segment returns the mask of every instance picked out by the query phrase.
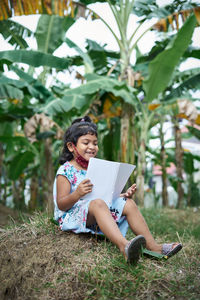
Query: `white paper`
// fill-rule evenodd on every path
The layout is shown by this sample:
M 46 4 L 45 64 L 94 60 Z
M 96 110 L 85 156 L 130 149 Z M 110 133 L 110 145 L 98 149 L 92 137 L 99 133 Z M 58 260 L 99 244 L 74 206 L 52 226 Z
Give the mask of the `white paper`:
M 86 178 L 90 179 L 93 186 L 92 192 L 87 194 L 82 198 L 87 200 L 94 199 L 101 199 L 105 201 L 109 206 L 113 200 L 119 197 L 128 179 L 135 168 L 135 165 L 110 161 L 94 158 L 90 158 L 90 159 L 86 175 Z

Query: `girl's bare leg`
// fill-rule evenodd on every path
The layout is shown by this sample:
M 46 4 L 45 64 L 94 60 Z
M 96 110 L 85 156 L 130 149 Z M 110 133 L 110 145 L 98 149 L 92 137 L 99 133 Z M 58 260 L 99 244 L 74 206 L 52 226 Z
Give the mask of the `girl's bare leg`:
M 148 226 L 134 201 L 131 199 L 127 199 L 126 202 L 125 207 L 124 205 L 123 215 L 126 216 L 128 223 L 132 231 L 137 235 L 142 235 L 145 237 L 146 241 L 146 246 L 149 250 L 161 253 L 162 249 L 162 245 L 157 244 L 152 235 L 148 227 Z
M 111 215 L 110 211 L 108 207 L 104 201 L 100 199 L 97 199 L 90 202 L 87 221 L 87 225 L 91 225 L 95 223 L 95 221 L 98 225 L 100 229 L 108 239 L 116 245 L 123 254 L 125 257 L 125 252 L 124 252 L 126 244 L 128 243 L 128 241 L 121 233 L 116 223 Z

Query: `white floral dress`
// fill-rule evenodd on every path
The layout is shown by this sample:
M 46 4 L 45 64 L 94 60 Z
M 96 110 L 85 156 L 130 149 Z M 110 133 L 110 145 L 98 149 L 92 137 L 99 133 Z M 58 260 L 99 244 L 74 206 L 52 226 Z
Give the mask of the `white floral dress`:
M 56 196 L 57 192 L 56 191 L 56 180 L 58 175 L 62 175 L 67 178 L 71 185 L 71 192 L 75 191 L 80 182 L 84 180 L 86 175 L 86 171 L 77 169 L 67 161 L 67 162 L 60 166 L 56 174 L 56 178 L 55 178 L 53 191 L 54 197 L 54 218 L 59 224 L 61 230 L 66 231 L 73 231 L 74 233 L 89 232 L 93 233 L 102 234 L 97 224 L 95 224 L 89 227 L 86 226 L 87 217 L 89 204 L 93 199 L 87 200 L 81 199 L 74 204 L 73 207 L 68 210 L 64 211 L 59 210 L 57 205 Z M 109 207 L 110 211 L 122 234 L 125 236 L 128 228 L 128 223 L 125 216 L 122 216 L 123 209 L 126 202 L 125 198 L 120 197 L 114 200 L 112 206 Z

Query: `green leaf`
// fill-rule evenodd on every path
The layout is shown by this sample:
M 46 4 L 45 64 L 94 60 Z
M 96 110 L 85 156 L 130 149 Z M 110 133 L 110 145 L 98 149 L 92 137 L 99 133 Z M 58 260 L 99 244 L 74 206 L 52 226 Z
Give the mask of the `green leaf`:
M 9 20 L 5 20 L 1 21 L 0 32 L 3 36 L 6 41 L 17 48 L 21 48 L 22 49 L 27 48 L 29 47 L 25 39 L 26 37 L 30 37 L 33 33 L 32 31 L 20 24 L 14 21 L 7 19 Z
M 27 86 L 30 92 L 30 94 L 33 94 L 33 96 L 39 99 L 41 99 L 45 100 L 51 96 L 53 96 L 53 95 L 42 83 L 20 69 L 15 66 L 11 65 L 13 66 L 8 67 L 15 72 L 21 79 L 27 83 L 28 83 L 28 86 Z M 37 93 L 37 96 L 34 94 Z
M 94 70 L 93 62 L 92 61 L 87 53 L 83 52 L 81 48 L 74 43 L 74 42 L 67 38 L 66 39 L 65 41 L 69 47 L 74 49 L 79 53 L 82 58 L 84 62 L 85 68 L 85 72 L 88 73 L 92 73 Z
M 99 76 L 95 74 L 86 74 L 85 78 L 89 81 L 87 83 L 80 86 L 76 88 L 68 90 L 65 94 L 65 96 L 78 95 L 90 95 L 95 93 L 101 90 L 104 91 L 111 92 L 117 97 L 121 97 L 125 102 L 130 104 L 134 106 L 135 103 L 137 103 L 135 97 L 133 93 L 136 90 L 132 88 L 128 86 L 127 86 L 125 82 L 119 82 L 119 81 L 106 76 Z
M 44 53 L 47 53 L 52 54 L 63 42 L 66 32 L 69 28 L 75 21 L 75 20 L 69 17 L 62 17 L 55 15 L 42 15 L 39 19 L 35 35 L 37 40 L 38 48 L 38 50 Z
M 17 145 L 15 144 L 22 145 L 20 146 L 27 149 L 36 155 L 38 155 L 38 152 L 35 146 L 29 142 L 27 138 L 22 136 L 10 136 L 6 134 L 6 132 L 5 131 L 5 135 L 0 135 L 0 142 L 4 143 L 8 145 L 12 144 Z M 2 133 L 4 133 L 3 131 Z
M 12 85 L 0 83 L 0 99 L 18 99 L 22 100 L 24 96 L 23 92 L 19 89 L 15 87 L 12 86 Z
M 86 110 L 90 105 L 93 99 L 93 96 L 89 95 L 81 95 L 76 94 L 76 95 L 65 96 L 62 98 L 57 98 L 51 101 L 46 105 L 42 108 L 42 110 L 43 112 L 51 115 L 55 115 L 59 113 L 66 113 L 72 110 L 77 113 L 79 113 L 82 111 Z
M 146 95 L 146 101 L 150 101 L 156 98 L 160 92 L 162 92 L 167 86 L 170 81 L 173 72 L 176 66 L 179 62 L 181 57 L 189 45 L 191 41 L 192 36 L 196 23 L 196 19 L 193 14 L 187 20 L 178 33 L 172 44 L 167 47 L 166 50 L 157 55 L 155 59 L 149 64 L 149 78 L 145 79 L 143 84 Z
M 196 138 L 200 140 L 200 130 L 199 130 L 196 128 L 191 126 L 187 126 L 188 129 L 190 133 L 196 137 Z
M 27 152 L 20 153 L 13 157 L 13 160 L 10 165 L 9 172 L 9 178 L 12 180 L 16 180 L 24 171 L 28 166 L 28 165 L 34 161 L 34 157 L 35 157 L 34 153 L 29 151 L 25 151 Z
M 198 74 L 193 76 L 182 83 L 177 87 L 173 89 L 171 93 L 164 98 L 163 101 L 165 101 L 174 98 L 181 97 L 182 93 L 183 95 L 184 90 L 195 89 L 199 89 L 200 87 L 200 73 Z
M 54 56 L 50 54 L 47 54 L 37 51 L 17 50 L 11 50 L 7 51 L 1 51 L 0 54 L 0 60 L 3 60 L 3 63 L 8 62 L 14 63 L 16 62 L 23 63 L 36 67 L 43 66 L 47 66 L 52 68 L 56 68 L 62 70 L 67 68 L 69 64 L 69 60 L 65 58 L 61 58 Z

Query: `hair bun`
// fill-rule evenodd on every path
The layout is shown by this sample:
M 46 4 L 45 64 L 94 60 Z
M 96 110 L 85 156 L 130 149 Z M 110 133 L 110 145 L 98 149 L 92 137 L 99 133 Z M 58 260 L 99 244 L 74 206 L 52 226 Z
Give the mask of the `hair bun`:
M 91 123 L 92 122 L 89 116 L 86 116 L 83 118 L 85 122 L 87 122 Z
M 92 122 L 89 116 L 85 116 L 82 118 L 78 118 L 73 121 L 72 124 L 76 123 L 85 122 L 92 123 Z

